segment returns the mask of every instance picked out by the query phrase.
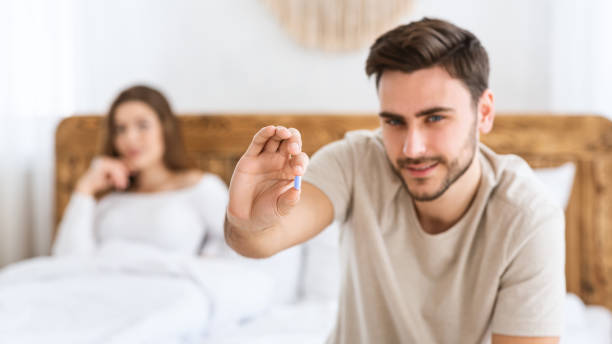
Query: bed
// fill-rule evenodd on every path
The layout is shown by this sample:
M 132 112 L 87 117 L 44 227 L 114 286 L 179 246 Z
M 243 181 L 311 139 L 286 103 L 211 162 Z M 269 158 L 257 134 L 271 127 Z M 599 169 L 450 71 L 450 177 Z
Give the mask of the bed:
M 482 141 L 499 153 L 512 153 L 522 156 L 533 168 L 551 168 L 570 162 L 575 165 L 575 176 L 566 210 L 566 275 L 568 292 L 579 297 L 571 302 L 578 308 L 588 305 L 583 311 L 594 309 L 608 318 L 607 310 L 612 310 L 612 122 L 602 117 L 585 115 L 502 114 L 497 116 L 493 132 L 482 137 Z M 212 115 L 204 114 L 180 115 L 184 137 L 189 155 L 199 168 L 217 174 L 229 183 L 234 166 L 258 128 L 271 124 L 298 128 L 302 133 L 304 151 L 310 155 L 326 143 L 339 139 L 349 130 L 378 127 L 378 117 L 370 114 L 326 115 L 296 114 Z M 56 136 L 55 217 L 57 225 L 68 202 L 77 178 L 86 170 L 100 143 L 100 116 L 68 117 L 59 125 Z M 334 305 L 320 303 L 316 305 L 301 304 L 302 312 L 297 317 L 306 315 L 314 309 L 325 309 L 333 314 Z M 334 317 L 311 333 L 318 341 Z M 245 332 L 254 335 L 264 335 L 253 331 L 253 322 Z M 607 328 L 601 331 L 611 331 L 612 318 Z M 291 338 L 280 335 L 279 342 Z M 285 314 L 282 309 L 277 309 L 277 314 Z M 260 328 L 265 327 L 266 321 L 262 320 Z

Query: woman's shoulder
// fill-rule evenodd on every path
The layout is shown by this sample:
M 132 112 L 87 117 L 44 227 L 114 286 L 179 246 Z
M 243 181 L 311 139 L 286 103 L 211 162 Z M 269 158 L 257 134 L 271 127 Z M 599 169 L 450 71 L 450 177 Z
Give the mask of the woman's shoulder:
M 204 205 L 206 209 L 210 208 L 212 203 L 226 204 L 225 203 L 228 197 L 228 188 L 224 181 L 221 178 L 214 174 L 200 171 L 191 171 L 186 173 L 185 180 L 188 180 L 193 183 L 190 188 L 191 192 L 189 194 L 195 204 Z
M 194 187 L 201 185 L 221 185 L 226 187 L 225 183 L 222 181 L 220 177 L 214 174 L 205 172 L 201 170 L 195 169 L 191 169 L 193 170 L 188 170 L 181 173 L 181 178 L 180 184 L 183 188 Z
M 197 169 L 191 169 L 189 170 L 183 171 L 177 176 L 179 176 L 177 184 L 178 184 L 179 188 L 194 186 L 201 182 L 204 177 L 207 174 L 201 170 Z

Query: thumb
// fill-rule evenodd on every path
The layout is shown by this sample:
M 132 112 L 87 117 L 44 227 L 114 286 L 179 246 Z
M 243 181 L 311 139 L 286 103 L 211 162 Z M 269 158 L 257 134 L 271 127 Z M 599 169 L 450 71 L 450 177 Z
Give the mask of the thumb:
M 297 204 L 300 198 L 301 191 L 291 187 L 291 188 L 279 196 L 277 204 L 278 213 L 280 216 L 284 216 L 288 214 L 293 206 Z

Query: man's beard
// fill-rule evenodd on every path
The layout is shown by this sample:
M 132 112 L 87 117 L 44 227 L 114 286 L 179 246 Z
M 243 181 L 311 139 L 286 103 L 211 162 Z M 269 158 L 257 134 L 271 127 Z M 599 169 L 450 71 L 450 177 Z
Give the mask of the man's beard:
M 400 170 L 408 166 L 426 163 L 436 163 L 440 166 L 443 165 L 447 167 L 447 174 L 445 178 L 438 189 L 434 193 L 417 194 L 409 189 L 408 183 L 404 180 L 404 183 L 409 194 L 416 201 L 425 202 L 435 200 L 445 193 L 450 186 L 454 184 L 460 177 L 464 175 L 469 168 L 474 158 L 476 151 L 476 126 L 474 126 L 471 135 L 469 135 L 465 143 L 461 152 L 467 149 L 471 152 L 469 159 L 462 164 L 460 160 L 461 155 L 451 162 L 448 162 L 443 156 L 429 157 L 424 157 L 415 159 L 409 158 L 397 159 L 397 165 Z M 418 179 L 416 182 L 419 183 Z

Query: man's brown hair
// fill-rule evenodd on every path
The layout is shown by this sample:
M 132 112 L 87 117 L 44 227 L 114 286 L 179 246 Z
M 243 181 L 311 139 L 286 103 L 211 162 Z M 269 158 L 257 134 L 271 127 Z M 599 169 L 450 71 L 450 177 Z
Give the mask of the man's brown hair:
M 396 28 L 380 36 L 371 47 L 366 64 L 366 72 L 368 76 L 375 75 L 377 88 L 384 70 L 395 70 L 410 73 L 422 69 L 439 66 L 448 72 L 450 76 L 459 80 L 464 84 L 470 93 L 474 105 L 478 104 L 478 100 L 484 91 L 488 88 L 489 64 L 488 56 L 486 51 L 474 34 L 453 24 L 446 21 L 437 19 L 425 18 Z

